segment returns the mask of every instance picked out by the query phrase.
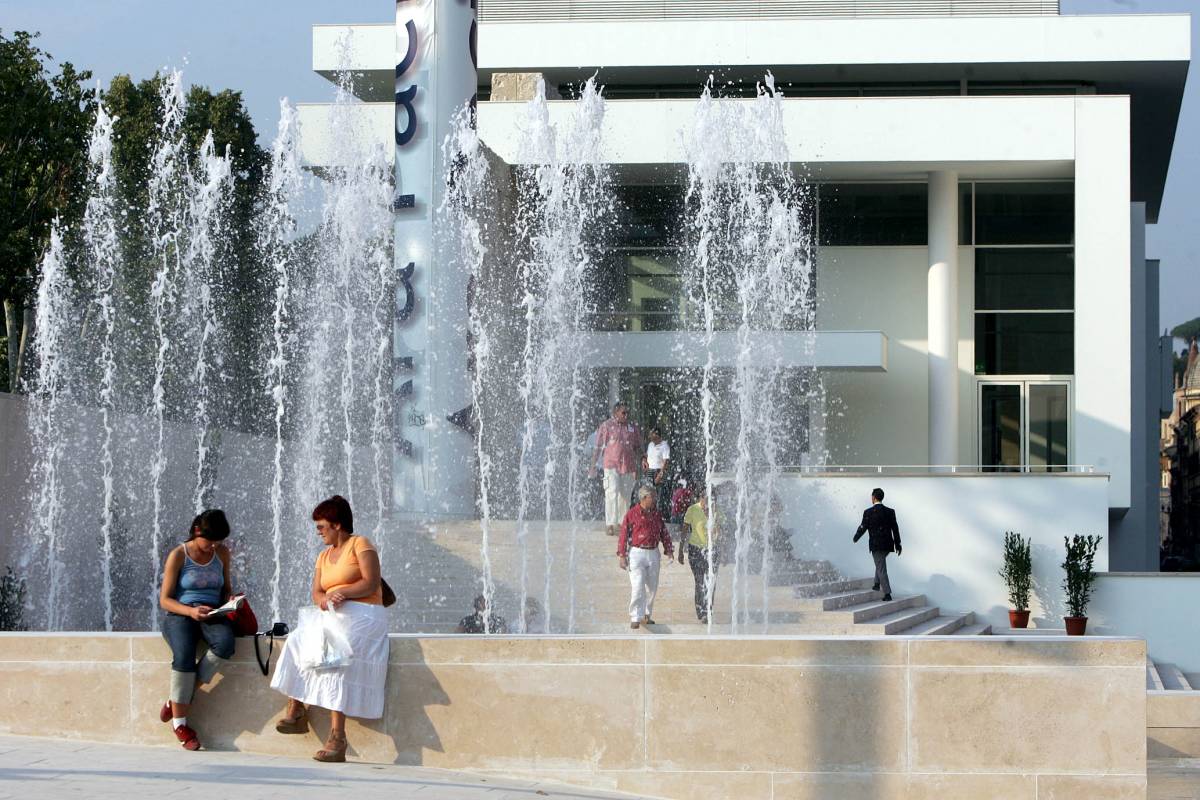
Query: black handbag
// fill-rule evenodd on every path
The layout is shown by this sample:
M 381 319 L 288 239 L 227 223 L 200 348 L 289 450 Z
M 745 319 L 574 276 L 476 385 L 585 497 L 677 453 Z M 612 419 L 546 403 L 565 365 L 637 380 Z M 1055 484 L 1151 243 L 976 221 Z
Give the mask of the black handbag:
M 288 625 L 283 622 L 275 622 L 269 631 L 254 633 L 254 642 L 256 659 L 264 677 L 269 674 L 271 656 L 272 658 L 275 637 L 286 638 L 290 632 Z M 260 639 L 267 638 L 267 651 L 265 660 L 260 649 Z

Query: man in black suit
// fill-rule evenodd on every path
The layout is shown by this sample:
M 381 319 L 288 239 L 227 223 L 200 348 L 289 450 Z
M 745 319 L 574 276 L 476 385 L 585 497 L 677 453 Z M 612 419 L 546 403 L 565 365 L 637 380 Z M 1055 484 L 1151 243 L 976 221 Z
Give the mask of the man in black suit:
M 886 564 L 886 556 L 894 550 L 899 557 L 902 551 L 901 540 L 894 510 L 883 505 L 884 493 L 881 488 L 874 488 L 871 495 L 872 506 L 864 511 L 862 521 L 853 538 L 854 543 L 858 541 L 865 532 L 869 532 L 868 542 L 875 566 L 875 582 L 872 588 L 876 591 L 883 590 L 883 600 L 888 601 L 892 599 Z

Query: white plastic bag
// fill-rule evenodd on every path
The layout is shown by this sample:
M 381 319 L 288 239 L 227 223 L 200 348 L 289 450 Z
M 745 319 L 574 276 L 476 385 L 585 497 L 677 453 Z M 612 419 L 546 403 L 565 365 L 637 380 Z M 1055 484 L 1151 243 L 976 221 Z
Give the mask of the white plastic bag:
M 353 655 L 348 636 L 348 623 L 344 616 L 336 611 L 322 611 L 319 607 L 312 606 L 300 608 L 298 629 L 292 635 L 300 639 L 298 647 L 298 659 L 300 668 L 310 670 L 326 670 L 339 669 L 348 666 Z

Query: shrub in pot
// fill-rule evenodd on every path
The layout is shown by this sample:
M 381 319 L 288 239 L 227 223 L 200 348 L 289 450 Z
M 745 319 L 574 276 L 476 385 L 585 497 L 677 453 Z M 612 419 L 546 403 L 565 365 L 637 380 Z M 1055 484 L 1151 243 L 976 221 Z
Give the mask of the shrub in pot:
M 1007 532 L 1005 536 L 1003 566 L 999 573 L 1006 585 L 1012 607 L 1009 611 L 1010 628 L 1027 628 L 1029 619 L 1029 601 L 1032 579 L 1031 541 L 1014 532 Z
M 1067 635 L 1084 635 L 1087 621 L 1086 612 L 1096 574 L 1093 570 L 1095 554 L 1102 537 L 1075 535 L 1069 538 L 1064 537 L 1066 548 L 1066 558 L 1062 565 L 1065 573 L 1063 587 L 1067 596 L 1067 606 L 1069 614 L 1065 619 Z

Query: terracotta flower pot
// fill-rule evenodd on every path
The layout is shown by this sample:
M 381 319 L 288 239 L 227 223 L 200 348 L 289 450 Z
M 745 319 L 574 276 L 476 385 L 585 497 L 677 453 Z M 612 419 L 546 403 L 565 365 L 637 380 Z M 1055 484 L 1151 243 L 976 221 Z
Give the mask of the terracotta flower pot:
M 1008 612 L 1010 627 L 1016 629 L 1023 629 L 1028 627 L 1030 612 L 1028 609 L 1024 610 L 1010 610 Z
M 1068 616 L 1064 618 L 1067 635 L 1076 636 L 1081 636 L 1085 635 L 1087 617 L 1083 616 L 1079 617 L 1074 617 Z

